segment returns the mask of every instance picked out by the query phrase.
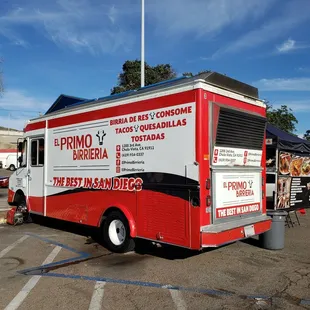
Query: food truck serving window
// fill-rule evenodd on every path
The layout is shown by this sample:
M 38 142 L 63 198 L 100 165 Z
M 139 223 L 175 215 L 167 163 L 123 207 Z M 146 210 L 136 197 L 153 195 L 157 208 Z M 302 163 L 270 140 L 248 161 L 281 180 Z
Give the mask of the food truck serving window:
M 231 147 L 240 148 L 261 150 L 262 148 L 265 131 L 265 126 L 266 122 L 265 118 L 261 117 L 251 114 L 221 107 L 219 112 L 219 116 L 216 137 L 216 146 Z
M 262 181 L 261 174 L 262 150 L 265 134 L 265 128 L 266 122 L 265 118 L 241 111 L 216 106 L 214 110 L 215 116 L 212 120 L 218 123 L 212 127 L 216 130 L 215 139 L 215 145 L 213 149 L 212 166 L 212 188 L 213 206 L 212 211 L 214 223 L 219 222 L 226 222 L 233 221 L 237 219 L 253 217 L 262 213 Z M 228 169 L 221 169 L 226 166 Z

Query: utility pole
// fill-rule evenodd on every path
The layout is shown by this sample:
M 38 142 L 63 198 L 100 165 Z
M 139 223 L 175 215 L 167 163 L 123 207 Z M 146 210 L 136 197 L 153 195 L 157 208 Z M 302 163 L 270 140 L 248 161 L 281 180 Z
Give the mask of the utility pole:
M 145 68 L 144 43 L 144 0 L 141 0 L 141 87 L 144 87 L 145 85 Z

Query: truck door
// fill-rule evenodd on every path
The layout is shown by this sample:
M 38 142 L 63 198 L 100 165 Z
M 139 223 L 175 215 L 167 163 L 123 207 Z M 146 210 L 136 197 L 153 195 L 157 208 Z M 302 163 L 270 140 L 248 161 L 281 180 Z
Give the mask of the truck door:
M 212 107 L 213 109 L 212 127 L 214 140 L 211 146 L 213 155 L 211 168 L 212 172 L 213 223 L 237 221 L 262 215 L 263 204 L 262 189 L 262 153 L 265 130 L 265 118 L 248 111 L 224 107 L 214 103 Z
M 44 137 L 38 137 L 30 139 L 30 144 L 28 178 L 28 185 L 27 202 L 29 210 L 33 213 L 40 214 L 44 213 Z

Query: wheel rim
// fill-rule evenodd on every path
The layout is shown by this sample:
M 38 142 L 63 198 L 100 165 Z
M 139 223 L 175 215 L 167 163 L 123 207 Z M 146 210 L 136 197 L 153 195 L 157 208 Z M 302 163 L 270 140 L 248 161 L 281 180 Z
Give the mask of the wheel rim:
M 122 221 L 118 220 L 114 220 L 110 223 L 108 233 L 109 234 L 109 238 L 114 245 L 118 246 L 120 245 L 125 241 L 126 237 L 126 229 Z

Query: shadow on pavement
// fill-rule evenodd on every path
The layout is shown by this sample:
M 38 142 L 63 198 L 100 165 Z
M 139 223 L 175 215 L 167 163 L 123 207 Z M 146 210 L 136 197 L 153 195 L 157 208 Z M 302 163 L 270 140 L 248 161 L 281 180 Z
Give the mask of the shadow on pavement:
M 139 255 L 148 255 L 165 259 L 169 260 L 182 259 L 186 259 L 204 253 L 213 251 L 219 248 L 209 248 L 202 251 L 189 250 L 189 249 L 174 246 L 161 244 L 162 245 L 156 244 L 150 241 L 140 239 L 136 239 L 136 244 L 135 253 Z M 50 228 L 59 230 L 79 235 L 85 237 L 86 239 L 84 244 L 92 244 L 97 243 L 102 246 L 106 248 L 105 244 L 102 237 L 100 229 L 80 224 L 73 223 L 55 219 L 47 218 L 37 215 L 31 215 L 32 219 L 35 224 Z M 222 247 L 230 246 L 226 245 Z
M 182 260 L 190 258 L 205 253 L 214 251 L 220 248 L 211 248 L 205 249 L 201 251 L 195 250 L 190 250 L 185 248 L 169 245 L 161 244 L 160 246 L 154 245 L 150 242 L 143 240 L 138 240 L 138 245 L 136 249 L 136 253 L 140 255 L 149 255 L 160 258 L 170 260 L 174 260 L 178 259 Z M 224 247 L 229 245 L 225 245 Z
M 31 216 L 33 223 L 46 227 L 63 231 L 79 235 L 84 236 L 86 237 L 91 236 L 96 233 L 96 228 L 84 225 L 60 220 L 56 219 L 48 218 L 42 216 L 31 214 Z
M 257 247 L 262 248 L 261 241 L 258 239 L 253 238 L 250 238 L 246 239 L 240 241 L 249 245 Z

